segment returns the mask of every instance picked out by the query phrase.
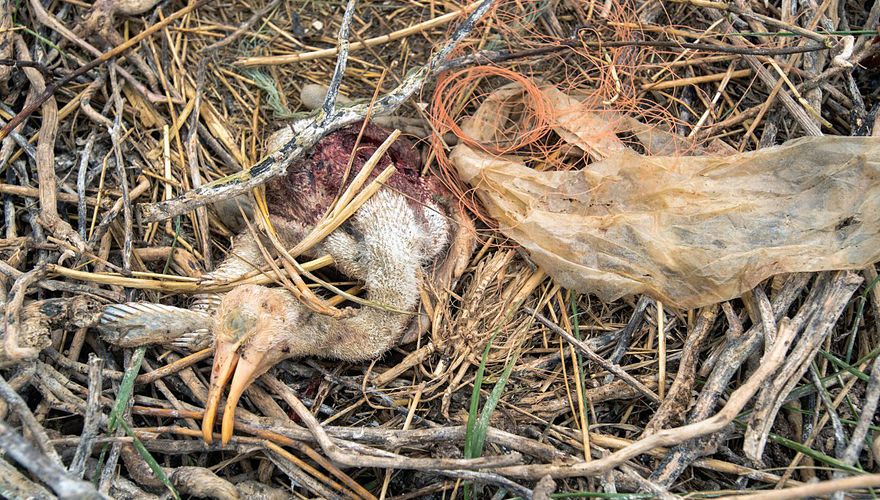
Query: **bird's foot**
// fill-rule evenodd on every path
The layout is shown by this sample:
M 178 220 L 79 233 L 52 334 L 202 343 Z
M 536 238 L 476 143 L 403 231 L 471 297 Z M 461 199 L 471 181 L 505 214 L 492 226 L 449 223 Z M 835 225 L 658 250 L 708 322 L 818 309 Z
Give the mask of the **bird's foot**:
M 131 347 L 152 344 L 168 344 L 188 348 L 192 345 L 203 345 L 207 336 L 210 343 L 211 316 L 203 313 L 166 305 L 145 303 L 126 303 L 106 306 L 102 312 L 98 327 L 107 341 L 121 347 Z

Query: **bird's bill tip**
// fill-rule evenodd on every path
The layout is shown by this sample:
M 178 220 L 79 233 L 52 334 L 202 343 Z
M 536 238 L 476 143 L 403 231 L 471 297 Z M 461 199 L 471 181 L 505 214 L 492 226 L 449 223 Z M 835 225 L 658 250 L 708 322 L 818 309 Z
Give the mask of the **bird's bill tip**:
M 240 356 L 235 373 L 231 382 L 222 421 L 221 437 L 221 441 L 224 445 L 228 443 L 233 434 L 235 410 L 243 393 L 265 370 L 263 363 L 266 357 L 264 352 L 253 352 Z
M 216 344 L 207 401 L 202 422 L 202 432 L 204 441 L 210 444 L 213 440 L 213 428 L 223 389 L 233 375 L 239 360 L 238 343 L 233 343 L 218 341 Z
M 233 434 L 235 410 L 244 391 L 261 375 L 269 368 L 269 362 L 266 351 L 253 350 L 239 351 L 239 342 L 218 342 L 215 351 L 215 356 L 208 399 L 202 424 L 202 432 L 204 440 L 210 444 L 213 440 L 213 429 L 224 387 L 229 383 L 229 391 L 223 412 L 221 432 L 221 442 L 224 446 L 229 442 Z

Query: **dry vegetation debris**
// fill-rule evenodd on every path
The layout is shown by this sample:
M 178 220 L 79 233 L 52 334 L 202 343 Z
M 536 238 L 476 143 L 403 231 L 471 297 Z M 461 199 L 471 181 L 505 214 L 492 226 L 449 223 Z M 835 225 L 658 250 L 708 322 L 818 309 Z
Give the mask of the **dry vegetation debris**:
M 640 0 L 441 3 L 416 0 L 364 3 L 315 2 L 0 0 L 0 163 L 4 234 L 0 242 L 0 293 L 4 315 L 0 368 L 0 492 L 10 498 L 304 497 L 349 498 L 600 498 L 697 497 L 797 498 L 807 495 L 870 497 L 880 485 L 880 324 L 880 294 L 876 268 L 776 275 L 736 299 L 691 310 L 677 310 L 645 295 L 610 302 L 562 288 L 500 231 L 468 187 L 457 180 L 449 151 L 456 143 L 473 143 L 460 126 L 492 92 L 514 81 L 527 90 L 551 84 L 602 117 L 625 116 L 660 134 L 678 134 L 677 155 L 712 149 L 751 151 L 807 135 L 867 136 L 877 132 L 880 0 L 774 1 Z M 210 205 L 266 181 L 330 131 L 368 115 L 421 141 L 426 175 L 441 175 L 476 221 L 479 244 L 453 289 L 426 290 L 428 332 L 369 364 L 305 359 L 281 362 L 246 393 L 230 444 L 204 443 L 200 428 L 213 352 L 181 344 L 118 348 L 92 328 L 103 305 L 134 300 L 186 308 L 194 295 L 228 290 L 230 284 L 200 281 L 229 250 L 238 211 Z M 517 154 L 537 171 L 582 169 L 604 158 L 608 151 L 578 149 L 547 128 L 548 110 L 538 98 L 493 135 L 493 154 Z M 299 276 L 350 287 L 319 258 L 293 266 L 282 257 L 279 263 L 305 298 L 332 310 L 345 299 Z M 268 136 L 291 122 L 306 123 L 283 155 L 266 160 Z M 634 133 L 615 133 L 614 141 L 650 155 L 654 150 Z M 475 25 L 465 20 L 483 7 L 489 10 Z M 461 41 L 450 55 L 440 51 L 459 36 Z M 268 273 L 247 279 L 271 284 Z M 267 208 L 255 202 L 248 217 Z

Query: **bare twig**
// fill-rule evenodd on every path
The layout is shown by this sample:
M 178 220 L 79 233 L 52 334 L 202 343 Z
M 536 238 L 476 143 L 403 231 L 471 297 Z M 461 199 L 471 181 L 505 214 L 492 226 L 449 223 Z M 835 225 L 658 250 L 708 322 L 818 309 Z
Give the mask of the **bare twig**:
M 46 99 L 42 99 L 47 92 L 46 84 L 40 72 L 32 68 L 25 68 L 24 72 L 32 86 L 33 96 L 29 100 L 34 107 L 38 102 L 41 107 L 40 131 L 36 151 L 37 178 L 40 197 L 40 212 L 38 218 L 39 223 L 57 237 L 71 242 L 81 251 L 86 249 L 85 243 L 67 222 L 63 221 L 58 214 L 57 207 L 54 148 L 58 129 L 58 109 L 56 101 L 50 94 Z M 31 56 L 23 39 L 16 37 L 16 48 L 21 59 L 30 60 Z M 0 139 L 6 136 L 17 123 L 14 116 L 0 132 Z
M 591 360 L 616 376 L 653 402 L 657 403 L 661 402 L 659 396 L 639 381 L 622 369 L 619 365 L 609 362 L 594 352 L 591 348 L 545 317 L 530 307 L 525 306 L 521 309 L 526 313 L 533 316 L 542 324 L 550 329 L 555 333 L 563 337 Z
M 878 357 L 873 364 L 867 389 L 862 404 L 860 416 L 857 424 L 851 435 L 849 444 L 839 458 L 844 464 L 851 466 L 857 462 L 859 455 L 865 444 L 865 439 L 871 424 L 874 419 L 880 398 L 880 357 Z M 839 478 L 843 475 L 837 470 L 834 475 L 835 479 Z
M 298 134 L 278 150 L 243 172 L 232 175 L 190 191 L 179 197 L 168 201 L 140 205 L 139 208 L 144 221 L 155 222 L 188 212 L 198 207 L 224 200 L 243 194 L 273 178 L 284 174 L 290 164 L 302 157 L 322 138 L 333 131 L 361 120 L 370 108 L 373 115 L 386 115 L 394 112 L 410 97 L 422 87 L 428 77 L 433 74 L 435 68 L 445 60 L 462 39 L 470 33 L 491 7 L 495 0 L 484 0 L 457 29 L 447 43 L 425 66 L 408 74 L 397 88 L 373 102 L 337 107 L 331 115 L 313 117 L 304 124 Z
M 349 51 L 349 38 L 356 0 L 348 0 L 344 14 L 341 21 L 337 38 L 338 54 L 334 71 L 331 77 L 327 93 L 322 108 L 325 118 L 329 118 L 335 110 L 336 101 L 339 90 L 345 71 L 347 63 Z
M 736 418 L 764 381 L 774 373 L 784 361 L 785 356 L 799 329 L 793 322 L 784 321 L 780 329 L 777 342 L 769 352 L 763 357 L 758 367 L 748 380 L 731 394 L 725 406 L 712 417 L 680 427 L 659 431 L 655 434 L 640 440 L 605 457 L 588 463 L 580 463 L 569 466 L 551 465 L 527 465 L 502 468 L 495 471 L 510 477 L 524 478 L 536 480 L 548 474 L 554 477 L 566 477 L 589 476 L 600 474 L 617 466 L 641 454 L 662 446 L 676 445 L 688 439 L 694 439 L 715 433 L 723 429 Z M 842 274 L 828 294 L 824 304 L 836 307 L 838 315 L 849 297 L 857 287 L 861 279 L 852 274 Z
M 175 21 L 206 4 L 212 0 L 200 0 L 190 4 L 149 27 L 121 44 L 106 52 L 102 53 L 90 45 L 86 47 L 101 55 L 91 61 L 79 67 L 61 79 L 46 86 L 35 100 L 12 118 L 0 131 L 0 140 L 6 137 L 12 129 L 33 113 L 39 107 L 53 96 L 54 92 L 58 89 L 94 68 L 122 54 L 141 41 Z M 67 38 L 76 41 L 80 39 L 56 21 L 51 27 L 60 32 Z M 32 0 L 31 4 L 39 14 L 42 14 L 44 21 L 49 15 L 37 0 Z
M 50 443 L 45 431 L 36 419 L 27 404 L 15 390 L 8 384 L 4 378 L 0 377 L 0 396 L 6 401 L 9 406 L 18 416 L 22 423 L 33 435 L 33 439 L 38 445 L 46 456 L 58 464 L 61 464 L 61 460 L 55 449 Z
M 703 309 L 700 313 L 693 331 L 689 332 L 686 338 L 682 356 L 675 379 L 667 395 L 646 427 L 643 436 L 647 436 L 666 426 L 671 422 L 679 425 L 685 413 L 690 400 L 691 392 L 696 380 L 695 374 L 697 362 L 703 342 L 713 327 L 719 308 L 715 305 Z
M 30 445 L 18 434 L 13 431 L 5 421 L 0 421 L 0 447 L 6 455 L 14 460 L 44 482 L 62 499 L 79 499 L 88 500 L 109 498 L 97 492 L 91 483 L 74 478 L 59 464 L 51 460 Z
M 22 330 L 22 324 L 21 311 L 26 293 L 29 286 L 43 277 L 46 272 L 45 267 L 40 266 L 18 276 L 15 281 L 10 291 L 12 298 L 7 305 L 4 317 L 5 323 L 4 349 L 7 356 L 11 359 L 27 359 L 36 357 L 39 351 L 32 347 L 22 347 L 20 343 L 21 339 L 19 337 Z
M 833 480 L 791 488 L 741 495 L 715 497 L 720 500 L 784 500 L 823 496 L 840 491 L 874 488 L 880 486 L 880 474 L 867 474 L 853 477 Z
M 89 374 L 87 408 L 80 441 L 78 445 L 73 459 L 69 467 L 69 471 L 73 476 L 81 479 L 85 472 L 86 459 L 90 456 L 94 442 L 98 434 L 101 413 L 99 400 L 102 392 L 102 380 L 103 360 L 91 353 L 89 357 Z

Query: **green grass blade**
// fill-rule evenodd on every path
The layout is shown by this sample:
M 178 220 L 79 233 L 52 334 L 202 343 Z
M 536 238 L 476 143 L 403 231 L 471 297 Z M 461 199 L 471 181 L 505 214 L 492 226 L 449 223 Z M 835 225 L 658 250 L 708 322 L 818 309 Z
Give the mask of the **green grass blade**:
M 110 434 L 116 430 L 118 422 L 123 414 L 133 391 L 134 382 L 139 371 L 145 355 L 146 349 L 145 345 L 135 349 L 132 355 L 130 365 L 126 371 L 120 385 L 116 401 L 110 415 L 108 426 Z
M 133 445 L 138 454 L 142 457 L 156 476 L 166 487 L 176 500 L 180 500 L 180 496 L 165 473 L 163 469 L 149 452 L 143 444 L 135 435 L 132 429 L 123 419 L 117 420 L 127 435 L 133 439 Z
M 474 382 L 474 386 L 472 391 L 468 416 L 466 427 L 465 446 L 464 453 L 465 458 L 476 458 L 473 454 L 474 446 L 474 430 L 478 417 L 479 395 L 484 377 L 485 367 L 490 349 L 493 342 L 498 332 L 497 330 L 489 339 L 483 352 L 480 365 L 478 367 Z
M 480 389 L 483 383 L 485 368 L 491 346 L 496 336 L 500 329 L 497 329 L 488 340 L 481 357 L 481 361 L 476 373 L 470 402 L 466 430 L 464 452 L 464 458 L 475 458 L 475 449 L 476 434 L 475 429 L 478 418 L 478 412 Z M 463 496 L 464 500 L 470 500 L 470 488 L 469 483 L 465 483 L 463 489 Z
M 855 467 L 846 464 L 835 458 L 813 449 L 795 441 L 788 439 L 776 434 L 770 433 L 768 438 L 774 442 L 810 457 L 817 461 L 821 462 L 844 471 L 856 474 L 864 474 L 864 471 Z
M 819 353 L 837 367 L 855 376 L 861 380 L 866 382 L 870 380 L 869 376 L 863 372 L 860 371 L 855 367 L 849 364 L 827 351 L 820 349 Z
M 511 358 L 505 367 L 503 372 L 483 406 L 480 416 L 473 433 L 472 453 L 474 458 L 479 457 L 481 455 L 487 434 L 491 416 L 500 399 L 513 368 L 518 358 L 519 353 L 515 353 Z

